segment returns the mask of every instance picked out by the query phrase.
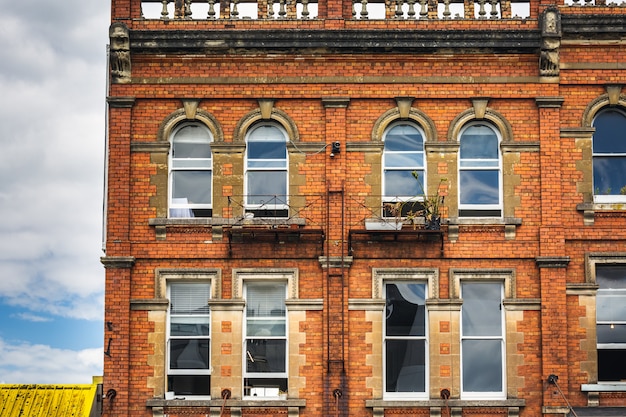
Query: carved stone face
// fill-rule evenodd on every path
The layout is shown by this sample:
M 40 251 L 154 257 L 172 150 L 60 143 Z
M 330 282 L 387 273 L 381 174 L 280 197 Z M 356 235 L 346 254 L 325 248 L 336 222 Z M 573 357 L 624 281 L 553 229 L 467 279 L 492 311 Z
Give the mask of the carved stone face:
M 112 26 L 110 32 L 110 41 L 112 50 L 128 50 L 130 46 L 129 35 L 127 29 L 121 26 Z
M 555 13 L 549 11 L 546 15 L 545 24 L 545 31 L 549 33 L 556 33 L 556 28 L 557 30 L 556 23 L 556 17 Z

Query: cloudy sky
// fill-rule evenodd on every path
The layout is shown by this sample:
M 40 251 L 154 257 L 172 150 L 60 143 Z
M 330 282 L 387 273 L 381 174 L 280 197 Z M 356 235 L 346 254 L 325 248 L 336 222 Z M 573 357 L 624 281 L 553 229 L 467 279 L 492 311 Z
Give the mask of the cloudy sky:
M 0 150 L 0 316 L 0 383 L 90 383 L 92 375 L 102 375 L 103 349 L 103 304 L 104 270 L 99 261 L 101 255 L 106 59 L 110 2 L 106 0 L 22 0 L 16 1 L 0 0 Z

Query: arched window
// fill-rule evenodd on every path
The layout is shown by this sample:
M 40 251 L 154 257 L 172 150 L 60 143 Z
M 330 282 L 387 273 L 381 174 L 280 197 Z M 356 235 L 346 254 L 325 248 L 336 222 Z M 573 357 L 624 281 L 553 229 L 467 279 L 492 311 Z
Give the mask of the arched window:
M 498 132 L 489 124 L 481 122 L 472 122 L 460 132 L 459 177 L 459 216 L 464 217 L 500 217 L 502 212 L 502 177 L 501 173 L 500 140 Z
M 287 171 L 288 166 L 287 155 L 287 136 L 283 129 L 272 123 L 260 123 L 251 128 L 246 138 L 247 143 L 245 180 L 246 194 L 246 212 L 263 217 L 284 217 L 288 215 L 287 206 L 288 202 L 287 191 L 288 176 Z
M 598 202 L 610 202 L 625 201 L 626 195 L 626 112 L 618 108 L 607 108 L 597 114 L 593 122 L 595 129 L 592 142 L 593 158 L 593 177 L 594 199 Z
M 383 181 L 383 203 L 407 201 L 413 197 L 424 194 L 426 180 L 425 182 L 424 134 L 422 130 L 412 123 L 404 122 L 398 122 L 390 125 L 384 133 L 383 138 L 384 143 L 383 158 Z M 417 180 L 414 176 L 416 172 Z
M 204 124 L 197 122 L 183 122 L 172 131 L 171 137 L 169 193 L 169 217 L 212 217 L 212 162 L 211 143 L 213 139 L 211 132 Z

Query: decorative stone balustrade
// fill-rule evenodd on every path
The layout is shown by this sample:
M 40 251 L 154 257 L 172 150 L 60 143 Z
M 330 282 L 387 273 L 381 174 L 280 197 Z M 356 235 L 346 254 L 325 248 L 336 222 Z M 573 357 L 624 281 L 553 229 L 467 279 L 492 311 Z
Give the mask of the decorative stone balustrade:
M 524 19 L 530 16 L 530 0 L 353 0 L 351 19 L 390 20 L 394 19 L 405 20 L 488 19 Z M 318 0 L 227 0 L 142 0 L 142 17 L 146 19 L 155 19 L 168 20 L 172 19 L 211 20 L 236 19 L 269 20 L 276 19 L 301 20 L 322 18 L 318 15 Z M 565 0 L 565 5 L 576 7 L 607 6 L 626 7 L 626 0 Z
M 375 0 L 353 0 L 352 16 L 346 17 L 357 20 L 394 20 L 418 20 L 473 19 L 521 19 L 529 17 L 530 0 L 391 0 L 385 1 Z M 232 0 L 226 2 L 227 8 L 217 0 L 143 0 L 142 5 L 142 17 L 146 19 L 159 19 L 163 20 L 178 19 L 205 20 L 236 19 L 270 20 L 275 19 L 301 20 L 322 18 L 318 15 L 318 0 L 262 0 L 252 1 Z M 575 0 L 581 2 L 586 2 L 595 0 Z

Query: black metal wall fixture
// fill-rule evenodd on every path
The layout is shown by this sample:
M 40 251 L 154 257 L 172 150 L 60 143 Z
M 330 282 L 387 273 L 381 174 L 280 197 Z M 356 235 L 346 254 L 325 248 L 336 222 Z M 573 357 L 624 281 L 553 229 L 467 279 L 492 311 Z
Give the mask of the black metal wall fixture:
M 576 413 L 568 400 L 561 389 L 558 383 L 558 376 L 554 374 L 550 374 L 546 380 L 549 385 L 553 385 L 556 387 L 558 392 L 563 399 L 565 401 L 568 408 L 573 415 L 574 417 L 578 417 Z

